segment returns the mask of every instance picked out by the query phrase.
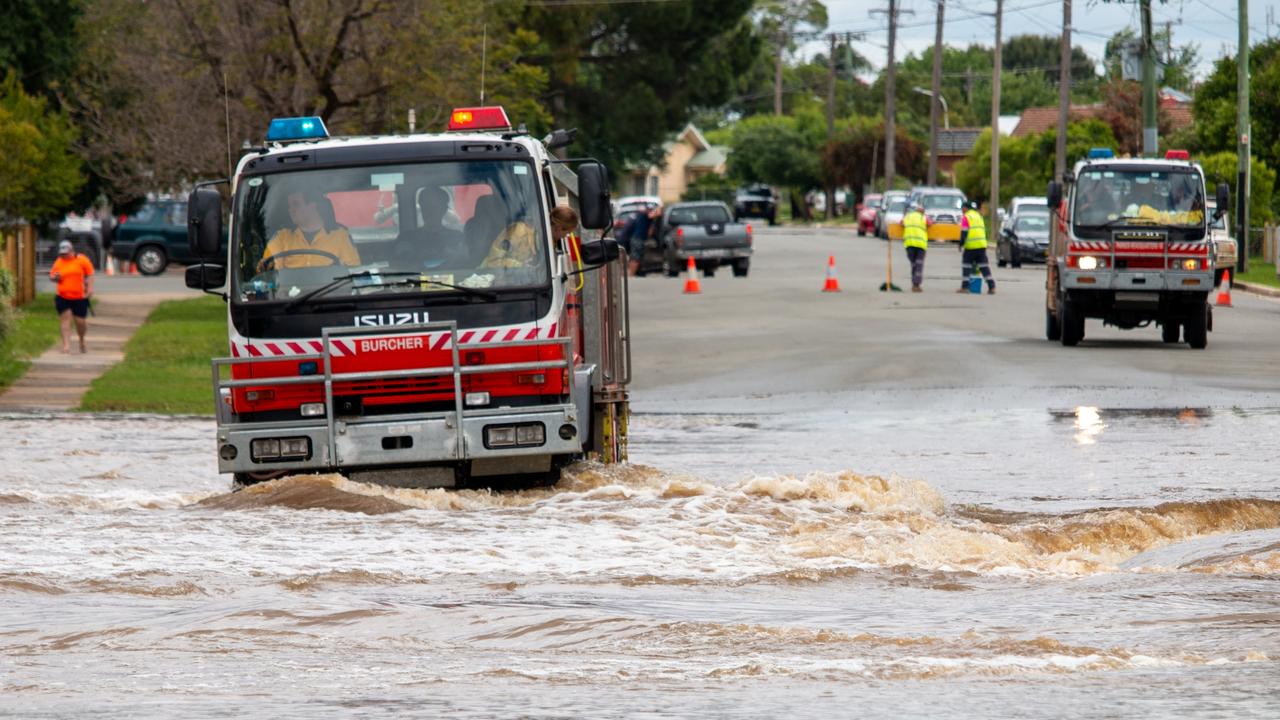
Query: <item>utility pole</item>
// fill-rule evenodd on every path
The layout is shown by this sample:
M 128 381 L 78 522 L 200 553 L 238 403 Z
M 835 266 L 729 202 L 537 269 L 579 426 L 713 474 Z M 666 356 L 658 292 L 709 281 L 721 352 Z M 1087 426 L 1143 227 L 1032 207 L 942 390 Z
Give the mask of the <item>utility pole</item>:
M 1066 171 L 1066 139 L 1068 128 L 1068 117 L 1070 104 L 1071 38 L 1072 0 L 1063 0 L 1063 24 L 1060 54 L 1059 81 L 1059 111 L 1054 180 L 1061 183 Z
M 888 39 L 885 90 L 886 97 L 885 124 L 885 191 L 893 189 L 896 169 L 895 143 L 896 135 L 896 87 L 895 52 L 897 21 L 899 13 L 903 12 L 897 5 L 897 0 L 888 0 L 888 11 L 876 9 L 871 13 L 886 13 L 888 21 Z M 909 9 L 907 14 L 914 14 Z
M 1151 0 L 1140 0 L 1142 31 L 1143 63 L 1142 69 L 1143 83 L 1143 155 L 1147 157 L 1155 157 L 1158 152 L 1156 92 L 1155 81 L 1155 45 L 1152 29 L 1152 21 Z
M 827 139 L 829 144 L 834 138 L 836 60 L 835 56 L 837 35 L 833 33 L 829 33 L 829 42 L 827 102 L 826 114 L 827 118 Z M 826 199 L 825 217 L 829 220 L 834 217 L 835 193 L 832 185 L 829 181 L 825 189 Z
M 1002 18 L 1003 0 L 996 0 L 995 15 L 995 36 L 993 64 L 991 123 L 991 169 L 988 232 L 989 238 L 998 238 L 1000 231 L 999 223 L 1000 191 L 1000 138 L 999 123 L 1001 99 L 1002 49 Z
M 937 5 L 934 53 L 932 75 L 932 88 L 930 118 L 930 147 L 927 180 L 927 184 L 931 186 L 936 185 L 937 177 L 938 131 L 939 99 L 941 95 L 942 58 L 943 48 L 943 33 L 945 0 L 936 0 Z
M 1248 0 L 1238 0 L 1239 29 L 1238 52 L 1238 153 L 1237 212 L 1238 225 L 1237 236 L 1238 257 L 1237 274 L 1246 273 L 1249 244 L 1249 200 L 1251 180 L 1250 154 L 1249 53 Z

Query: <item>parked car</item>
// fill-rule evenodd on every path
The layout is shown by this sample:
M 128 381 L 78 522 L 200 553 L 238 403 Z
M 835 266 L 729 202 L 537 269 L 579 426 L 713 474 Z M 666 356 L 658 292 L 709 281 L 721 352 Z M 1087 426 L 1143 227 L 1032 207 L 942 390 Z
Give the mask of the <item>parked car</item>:
M 908 203 L 919 202 L 922 206 L 928 222 L 928 240 L 933 241 L 958 241 L 960 237 L 963 208 L 966 198 L 962 191 L 955 188 L 922 186 L 913 189 Z
M 906 210 L 906 206 L 909 195 L 906 191 L 889 191 L 883 194 L 882 203 L 882 210 L 877 215 L 876 235 L 884 239 L 900 239 L 902 235 L 901 223 Z M 896 231 L 892 230 L 896 227 Z
M 676 203 L 666 207 L 659 222 L 655 239 L 651 238 L 641 263 L 641 272 L 660 270 L 673 278 L 687 267 L 688 258 L 693 257 L 699 270 L 710 278 L 721 265 L 731 266 L 736 277 L 748 276 L 753 241 L 751 226 L 734 220 L 727 205 L 716 201 Z
M 881 206 L 883 195 L 875 193 L 865 195 L 857 213 L 857 232 L 860 237 L 869 234 L 876 234 L 877 219 Z
M 135 263 L 139 273 L 146 275 L 156 275 L 162 273 L 170 263 L 195 264 L 202 260 L 190 250 L 187 238 L 187 204 L 185 200 L 150 200 L 132 214 L 121 218 L 115 229 L 111 253 L 118 260 Z M 221 252 L 225 252 L 225 239 Z
M 648 213 L 661 204 L 656 197 L 633 198 L 624 198 L 618 202 L 613 215 L 613 226 L 615 234 L 634 216 L 642 212 Z
M 1216 202 L 1210 200 L 1206 206 L 1206 211 L 1209 215 L 1210 220 L 1209 233 L 1213 246 L 1215 269 L 1215 285 L 1221 284 L 1226 269 L 1232 269 L 1231 286 L 1235 284 L 1234 270 L 1238 261 L 1238 245 L 1235 239 L 1230 236 L 1226 215 L 1213 219 L 1216 209 Z
M 1045 262 L 1049 245 L 1051 217 L 1046 208 L 1025 207 L 1015 214 L 1011 215 L 1008 222 L 1003 225 L 997 244 L 997 263 L 1000 268 L 1010 264 L 1015 268 L 1021 266 L 1022 262 Z
M 1047 203 L 1047 198 L 1044 196 L 1015 196 L 1010 202 L 1008 216 L 1014 216 L 1018 214 L 1020 210 L 1024 208 L 1048 210 Z
M 778 202 L 776 194 L 770 186 L 756 184 L 739 189 L 735 197 L 733 212 L 733 221 L 738 222 L 743 218 L 761 218 L 767 220 L 770 226 L 775 226 Z

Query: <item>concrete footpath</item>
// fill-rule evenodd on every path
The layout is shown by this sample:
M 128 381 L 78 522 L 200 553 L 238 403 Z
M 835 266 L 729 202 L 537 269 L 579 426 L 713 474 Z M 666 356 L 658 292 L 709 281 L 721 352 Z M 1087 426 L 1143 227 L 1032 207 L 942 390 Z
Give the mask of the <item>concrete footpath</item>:
M 158 277 L 96 275 L 94 313 L 89 316 L 86 338 L 87 353 L 80 353 L 73 327 L 72 354 L 62 354 L 60 340 L 34 361 L 24 376 L 0 394 L 0 412 L 65 411 L 78 408 L 91 383 L 124 357 L 124 346 L 159 303 L 165 300 L 195 297 L 198 293 L 184 288 L 182 268 L 173 268 Z M 39 292 L 52 292 L 45 270 L 37 275 L 43 277 Z

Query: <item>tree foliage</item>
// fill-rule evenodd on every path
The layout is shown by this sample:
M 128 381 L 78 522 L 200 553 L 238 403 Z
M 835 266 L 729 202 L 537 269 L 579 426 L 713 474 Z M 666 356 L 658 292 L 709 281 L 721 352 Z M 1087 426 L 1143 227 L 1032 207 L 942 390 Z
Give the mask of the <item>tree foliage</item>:
M 1213 70 L 1195 92 L 1192 108 L 1195 125 L 1195 150 L 1201 153 L 1232 152 L 1236 151 L 1237 125 L 1237 64 L 1234 57 L 1224 57 L 1215 62 Z M 1280 37 L 1254 45 L 1250 50 L 1250 108 L 1252 132 L 1251 143 L 1253 152 L 1270 168 L 1280 167 Z
M 0 85 L 0 225 L 18 220 L 43 221 L 62 216 L 83 181 L 79 159 L 72 151 L 75 131 L 65 114 L 50 108 L 45 98 L 26 94 L 15 73 L 11 71 Z
M 819 186 L 822 181 L 819 151 L 825 136 L 825 122 L 815 113 L 805 113 L 799 116 L 779 116 L 764 114 L 744 119 L 734 127 L 728 164 L 729 174 L 741 182 L 759 182 L 802 190 Z
M 52 97 L 64 82 L 74 73 L 78 60 L 78 50 L 76 26 L 81 16 L 86 0 L 0 0 L 0 70 L 11 69 L 17 72 L 20 81 L 27 91 Z
M 1249 215 L 1251 223 L 1263 223 L 1272 221 L 1275 217 L 1274 200 L 1274 190 L 1277 172 L 1256 156 L 1251 156 L 1250 165 L 1250 180 Z M 1220 152 L 1197 159 L 1204 171 L 1209 193 L 1212 197 L 1214 185 L 1226 182 L 1233 190 L 1232 207 L 1228 209 L 1234 214 L 1235 205 L 1234 193 L 1238 192 L 1237 183 L 1238 155 L 1234 152 Z
M 1103 106 L 1099 118 L 1110 126 L 1117 142 L 1115 149 L 1118 154 L 1141 155 L 1143 146 L 1143 111 L 1142 88 L 1138 82 L 1115 78 L 1108 81 L 1103 87 Z M 1172 124 L 1167 111 L 1164 107 L 1157 105 L 1157 129 L 1159 137 L 1169 138 Z
M 822 158 L 824 176 L 833 186 L 853 188 L 860 197 L 863 188 L 880 180 L 883 176 L 885 165 L 885 124 L 882 119 L 873 117 L 856 117 L 841 123 L 835 138 L 824 146 Z M 924 176 L 927 156 L 926 145 L 909 135 L 904 127 L 895 126 L 895 168 L 904 181 Z
M 1055 162 L 1056 130 L 1048 130 L 1040 134 L 1021 137 L 1004 137 L 1000 143 L 1000 192 L 1002 197 L 1022 195 L 1043 195 L 1053 175 Z M 956 165 L 956 183 L 972 201 L 987 202 L 990 197 L 991 133 L 988 128 L 978 137 L 971 155 Z M 1114 147 L 1116 141 L 1109 126 L 1100 120 L 1092 119 L 1068 124 L 1067 159 L 1068 167 L 1086 156 L 1091 147 Z

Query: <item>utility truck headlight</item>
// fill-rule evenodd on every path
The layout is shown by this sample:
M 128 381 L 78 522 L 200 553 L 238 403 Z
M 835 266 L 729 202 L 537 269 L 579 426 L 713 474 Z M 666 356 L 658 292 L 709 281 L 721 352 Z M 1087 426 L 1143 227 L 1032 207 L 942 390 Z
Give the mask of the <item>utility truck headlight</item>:
M 469 392 L 464 395 L 464 405 L 468 407 L 475 407 L 488 405 L 491 400 L 490 393 L 486 392 Z
M 325 405 L 322 403 L 305 403 L 300 405 L 300 414 L 304 417 L 317 417 L 325 415 Z
M 1078 267 L 1082 270 L 1093 270 L 1097 268 L 1099 264 L 1097 258 L 1092 256 L 1084 256 L 1079 258 Z
M 1182 270 L 1193 271 L 1198 270 L 1200 267 L 1199 260 L 1195 259 L 1186 259 L 1182 261 Z

